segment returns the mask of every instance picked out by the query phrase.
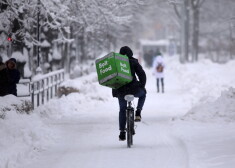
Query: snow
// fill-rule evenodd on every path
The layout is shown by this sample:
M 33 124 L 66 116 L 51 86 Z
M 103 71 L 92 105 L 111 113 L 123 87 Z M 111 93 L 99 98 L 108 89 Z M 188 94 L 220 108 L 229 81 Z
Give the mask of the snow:
M 1 112 L 7 109 L 4 119 L 0 119 L 0 167 L 17 168 L 63 168 L 67 167 L 94 168 L 103 168 L 107 167 L 120 168 L 133 167 L 140 168 L 144 167 L 151 168 L 159 167 L 164 168 L 233 168 L 235 164 L 235 123 L 235 90 L 234 86 L 235 60 L 225 64 L 216 64 L 206 60 L 193 64 L 179 64 L 177 57 L 165 57 L 166 68 L 165 73 L 165 94 L 156 92 L 155 80 L 151 70 L 145 68 L 147 75 L 147 96 L 142 115 L 143 121 L 136 124 L 136 133 L 133 147 L 129 149 L 126 145 L 126 141 L 122 142 L 118 141 L 118 100 L 112 97 L 110 88 L 100 86 L 97 81 L 96 73 L 63 82 L 65 87 L 75 87 L 79 92 L 51 100 L 46 104 L 37 108 L 28 115 L 17 112 L 16 103 L 19 107 L 24 100 L 11 96 L 0 97 L 0 106 Z M 136 98 L 133 104 L 137 104 Z
M 4 63 L 5 62 L 9 60 L 9 59 L 6 54 L 2 53 L 0 55 L 2 58 Z
M 31 69 L 30 71 L 27 61 L 24 67 L 24 77 L 27 78 L 31 77 L 32 75 Z
M 26 58 L 21 52 L 17 51 L 13 52 L 11 57 L 16 59 L 17 61 L 22 62 L 26 62 Z
M 24 67 L 24 77 L 27 78 L 31 77 L 32 75 L 32 73 L 29 67 L 29 63 L 27 60 L 26 63 Z M 27 49 L 25 47 L 23 50 L 23 54 L 26 60 L 30 59 L 29 58 L 29 54 Z
M 34 82 L 40 81 L 47 78 L 58 75 L 60 74 L 61 76 L 64 72 L 64 69 L 59 69 L 61 70 L 55 70 L 57 71 L 50 72 L 46 74 L 38 74 L 33 77 L 32 80 Z
M 53 50 L 53 54 L 52 55 L 53 59 L 58 60 L 60 60 L 62 58 L 61 54 L 58 50 L 56 46 Z
M 169 46 L 169 40 L 167 39 L 163 39 L 155 41 L 149 40 L 140 40 L 141 45 L 147 45 L 150 46 L 148 45 L 159 46 L 161 45 L 165 46 Z
M 0 135 L 1 133 L 0 146 L 1 149 L 0 154 L 0 167 L 17 167 L 21 163 L 23 163 L 29 159 L 35 157 L 38 152 L 46 149 L 48 145 L 54 141 L 55 136 L 51 129 L 43 123 L 38 114 L 32 113 L 29 115 L 24 114 L 20 114 L 16 109 L 22 105 L 22 100 L 20 100 L 14 96 L 10 95 L 4 97 L 0 97 L 1 118 L 4 110 L 5 111 L 4 120 L 0 118 Z
M 231 87 L 227 90 L 222 92 L 220 97 L 213 101 L 200 102 L 187 113 L 184 118 L 188 120 L 193 119 L 200 121 L 207 122 L 207 121 L 228 122 L 234 122 L 235 120 L 235 89 Z
M 45 40 L 41 43 L 41 47 L 47 48 L 51 47 L 51 44 L 46 40 Z

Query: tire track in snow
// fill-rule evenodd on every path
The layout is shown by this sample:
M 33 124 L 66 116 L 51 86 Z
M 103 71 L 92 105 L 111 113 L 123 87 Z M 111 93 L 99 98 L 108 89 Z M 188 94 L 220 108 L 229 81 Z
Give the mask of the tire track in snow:
M 149 138 L 152 137 L 152 140 L 158 147 L 155 148 L 156 152 L 155 153 L 157 157 L 160 156 L 158 157 L 160 158 L 156 158 L 156 164 L 160 166 L 162 167 L 160 168 L 173 168 L 171 167 L 178 168 L 189 168 L 189 156 L 187 148 L 183 141 L 180 138 L 173 135 L 172 130 L 173 129 L 167 121 L 162 121 L 156 124 L 157 123 L 152 123 L 144 121 L 141 125 L 142 128 L 141 131 L 149 130 L 149 134 L 153 134 L 148 136 Z

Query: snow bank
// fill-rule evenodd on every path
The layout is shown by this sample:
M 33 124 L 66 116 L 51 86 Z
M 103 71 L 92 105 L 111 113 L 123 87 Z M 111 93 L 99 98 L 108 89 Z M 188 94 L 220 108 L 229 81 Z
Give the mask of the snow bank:
M 234 73 L 235 75 L 235 61 L 230 61 L 229 63 L 225 64 L 219 64 L 211 62 L 210 60 L 204 59 L 205 60 L 200 60 L 200 62 L 190 64 L 179 64 L 173 60 L 171 64 L 166 67 L 172 69 L 170 70 L 175 72 L 174 73 L 179 79 L 181 83 L 182 87 L 182 89 L 187 91 L 189 93 L 190 97 L 192 100 L 192 105 L 194 105 L 203 98 L 204 99 L 209 99 L 214 100 L 220 96 L 221 92 L 231 87 L 232 87 L 235 82 Z
M 5 167 L 12 168 L 17 167 L 18 164 L 23 163 L 25 164 L 28 160 L 32 161 L 37 155 L 41 151 L 53 144 L 59 138 L 56 131 L 45 122 L 51 119 L 58 119 L 70 116 L 79 116 L 89 112 L 94 112 L 101 103 L 106 103 L 111 97 L 111 88 L 102 87 L 98 84 L 96 72 L 92 74 L 78 78 L 74 80 L 66 80 L 63 85 L 78 89 L 80 93 L 72 93 L 67 96 L 63 96 L 59 99 L 55 99 L 51 100 L 46 104 L 37 108 L 32 112 L 29 115 L 19 110 L 25 102 L 26 100 L 21 99 L 11 95 L 0 97 L 0 113 L 2 117 L 0 120 L 0 136 L 1 134 L 0 143 L 0 168 Z M 86 110 L 91 109 L 93 110 Z
M 23 105 L 21 104 L 25 101 L 11 95 L 9 95 L 4 97 L 0 97 L 0 110 L 1 114 L 0 123 L 0 136 L 1 134 L 0 143 L 0 167 L 14 168 L 20 163 L 26 162 L 29 158 L 33 159 L 39 151 L 43 150 L 53 142 L 55 137 L 51 130 L 42 120 L 37 114 L 33 113 L 29 115 L 17 110 Z
M 68 87 L 76 89 L 79 92 L 72 93 L 67 96 L 63 95 L 60 99 L 58 104 L 58 99 L 54 99 L 49 102 L 45 105 L 38 108 L 35 110 L 42 114 L 43 117 L 57 119 L 62 118 L 67 116 L 82 115 L 84 111 L 86 111 L 92 107 L 96 108 L 96 106 L 100 106 L 100 103 L 105 103 L 109 101 L 110 99 L 114 100 L 111 93 L 111 89 L 107 87 L 103 87 L 99 85 L 97 78 L 97 74 L 95 73 L 91 73 L 91 74 L 77 78 L 73 80 L 67 80 L 62 84 L 64 87 Z
M 214 101 L 211 102 L 206 100 L 205 102 L 200 101 L 197 105 L 190 110 L 182 119 L 187 120 L 196 120 L 205 122 L 212 121 L 220 121 L 231 122 L 235 121 L 235 88 L 230 88 L 229 90 L 222 92 L 221 96 Z
M 169 69 L 169 73 L 173 73 L 178 78 L 181 83 L 181 87 L 183 91 L 188 93 L 187 99 L 191 101 L 192 108 L 186 115 L 181 118 L 184 120 L 196 120 L 200 121 L 209 122 L 217 120 L 228 121 L 235 121 L 235 109 L 234 86 L 235 80 L 234 76 L 235 72 L 235 61 L 231 61 L 225 64 L 219 64 L 211 62 L 210 60 L 204 59 L 196 63 L 180 64 L 173 58 L 169 58 L 167 68 Z
M 79 92 L 85 95 L 92 97 L 103 97 L 101 98 L 108 100 L 106 99 L 112 98 L 111 89 L 111 88 L 106 87 L 99 85 L 98 80 L 97 73 L 95 72 L 91 73 L 89 75 L 83 76 L 80 77 L 72 80 L 68 80 L 63 83 L 62 85 L 66 87 L 72 87 L 78 90 L 79 90 Z
M 13 110 L 14 110 L 20 113 L 29 113 L 32 108 L 31 106 L 31 102 L 29 100 L 25 99 L 20 99 L 12 95 L 7 95 L 3 97 L 0 97 L 0 118 L 4 118 L 7 112 Z

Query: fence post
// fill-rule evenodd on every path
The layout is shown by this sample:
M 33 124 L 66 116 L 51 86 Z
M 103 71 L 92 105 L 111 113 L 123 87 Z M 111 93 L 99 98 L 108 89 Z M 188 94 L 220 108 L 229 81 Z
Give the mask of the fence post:
M 61 84 L 64 80 L 64 72 L 62 72 L 61 77 Z
M 53 76 L 51 76 L 51 97 L 52 99 L 53 91 Z
M 30 84 L 32 88 L 31 89 L 31 95 L 32 107 L 34 110 L 34 83 L 32 83 Z
M 45 91 L 44 84 L 44 80 L 43 78 L 41 85 L 42 92 L 41 96 L 42 94 L 42 99 L 41 103 L 44 104 L 44 89 Z
M 37 108 L 40 104 L 40 98 L 39 100 L 40 96 L 40 81 L 36 82 L 37 84 L 37 92 L 38 90 L 37 95 Z
M 57 96 L 57 88 L 58 80 L 57 75 L 55 75 L 55 96 Z
M 46 78 L 47 84 L 47 101 L 49 101 L 49 77 Z

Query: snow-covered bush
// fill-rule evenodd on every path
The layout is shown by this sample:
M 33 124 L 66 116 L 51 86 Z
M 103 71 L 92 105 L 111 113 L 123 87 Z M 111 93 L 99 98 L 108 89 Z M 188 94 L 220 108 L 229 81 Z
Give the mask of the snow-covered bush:
M 14 110 L 15 111 L 18 113 L 24 113 L 29 114 L 32 110 L 32 105 L 30 100 L 28 100 L 20 99 L 12 95 L 7 95 L 3 97 L 0 97 L 0 118 L 4 119 L 7 114 L 7 112 Z
M 64 95 L 66 96 L 72 93 L 79 93 L 79 90 L 75 88 L 71 87 L 66 87 L 62 86 L 58 88 L 58 92 L 57 93 L 58 97 L 62 97 L 60 96 Z

